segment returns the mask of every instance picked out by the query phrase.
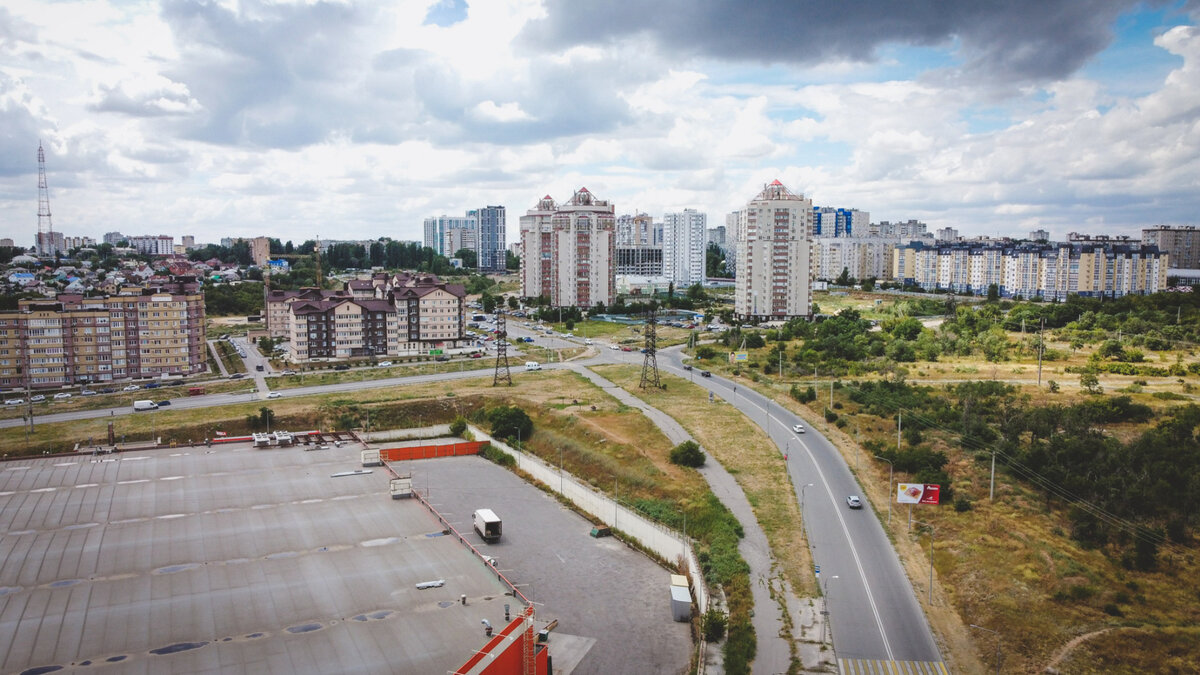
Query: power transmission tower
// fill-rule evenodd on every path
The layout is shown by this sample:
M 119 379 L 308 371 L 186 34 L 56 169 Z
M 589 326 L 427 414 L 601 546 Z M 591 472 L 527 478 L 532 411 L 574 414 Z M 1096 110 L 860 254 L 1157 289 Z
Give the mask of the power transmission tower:
M 493 386 L 498 386 L 502 383 L 512 387 L 512 383 L 507 354 L 507 336 L 505 314 L 498 307 L 496 311 L 496 337 L 497 353 L 495 366 Z
M 53 256 L 57 251 L 54 241 L 45 167 L 45 159 L 43 147 L 39 140 L 38 154 L 38 192 L 39 196 L 38 219 L 38 228 L 36 246 L 36 254 Z
M 647 311 L 644 330 L 645 342 L 645 354 L 639 388 L 644 389 L 651 387 L 662 389 L 656 358 L 656 311 L 652 308 Z

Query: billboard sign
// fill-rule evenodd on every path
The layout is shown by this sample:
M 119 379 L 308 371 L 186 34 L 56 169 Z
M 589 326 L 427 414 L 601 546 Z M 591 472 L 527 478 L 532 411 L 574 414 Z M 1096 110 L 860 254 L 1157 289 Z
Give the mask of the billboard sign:
M 940 489 L 940 485 L 931 484 L 897 483 L 897 503 L 902 504 L 931 504 L 935 505 L 939 504 Z
M 732 363 L 748 362 L 748 352 L 739 351 L 737 352 L 731 352 L 729 356 L 729 362 Z

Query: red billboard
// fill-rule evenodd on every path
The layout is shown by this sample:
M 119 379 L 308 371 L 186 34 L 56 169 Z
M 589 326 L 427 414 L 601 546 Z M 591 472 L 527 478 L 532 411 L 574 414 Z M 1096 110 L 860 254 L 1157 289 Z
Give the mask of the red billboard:
M 940 485 L 934 484 L 897 483 L 897 503 L 902 504 L 931 504 L 935 505 L 939 504 L 940 490 Z

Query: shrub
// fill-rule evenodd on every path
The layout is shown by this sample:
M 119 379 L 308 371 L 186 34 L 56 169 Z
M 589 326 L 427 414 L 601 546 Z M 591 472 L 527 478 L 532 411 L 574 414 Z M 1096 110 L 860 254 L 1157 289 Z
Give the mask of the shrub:
M 1106 614 L 1117 617 L 1124 617 L 1123 613 L 1117 604 L 1113 603 L 1108 603 L 1104 605 L 1103 610 Z
M 504 467 L 511 467 L 515 465 L 516 459 L 510 455 L 494 447 L 489 444 L 484 446 L 478 454 L 485 459 Z
M 467 421 L 460 415 L 453 420 L 449 428 L 450 434 L 454 436 L 461 436 L 467 430 Z
M 704 465 L 706 458 L 705 454 L 695 441 L 689 440 L 680 444 L 671 450 L 670 455 L 670 461 L 675 464 L 688 467 L 697 468 Z
M 832 423 L 838 420 L 839 416 L 836 412 L 831 409 L 826 409 L 824 413 L 824 417 L 826 421 Z
M 963 496 L 959 496 L 954 502 L 955 511 L 961 513 L 970 511 L 972 507 L 970 500 Z
M 724 613 L 714 608 L 710 608 L 703 616 L 701 622 L 701 627 L 705 640 L 709 642 L 718 642 L 724 638 L 726 632 L 728 619 Z
M 499 406 L 489 410 L 486 417 L 491 424 L 491 432 L 493 436 L 507 439 L 518 438 L 524 440 L 528 440 L 533 430 L 533 422 L 523 410 L 514 406 Z

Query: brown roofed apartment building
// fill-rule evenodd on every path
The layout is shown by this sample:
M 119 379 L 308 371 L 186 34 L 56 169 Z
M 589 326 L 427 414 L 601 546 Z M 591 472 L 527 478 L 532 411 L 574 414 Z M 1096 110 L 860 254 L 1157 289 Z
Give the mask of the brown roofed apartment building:
M 167 375 L 190 375 L 205 372 L 204 297 L 194 279 L 180 278 L 156 288 L 127 288 L 117 295 L 86 297 L 76 294 L 61 294 L 53 300 L 21 300 L 16 311 L 0 312 L 0 387 L 37 389 Z
M 466 290 L 460 285 L 442 283 L 436 276 L 401 273 L 396 275 L 382 274 L 366 279 L 349 281 L 343 291 L 300 291 L 290 298 L 269 296 L 268 304 L 286 308 L 286 313 L 272 319 L 286 327 L 289 359 L 296 363 L 311 361 L 424 354 L 438 350 L 458 348 L 464 345 L 463 304 Z M 269 327 L 275 335 L 275 323 Z

